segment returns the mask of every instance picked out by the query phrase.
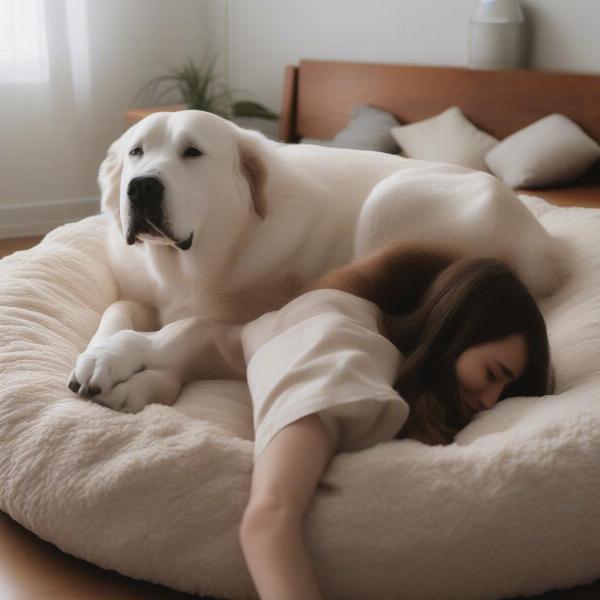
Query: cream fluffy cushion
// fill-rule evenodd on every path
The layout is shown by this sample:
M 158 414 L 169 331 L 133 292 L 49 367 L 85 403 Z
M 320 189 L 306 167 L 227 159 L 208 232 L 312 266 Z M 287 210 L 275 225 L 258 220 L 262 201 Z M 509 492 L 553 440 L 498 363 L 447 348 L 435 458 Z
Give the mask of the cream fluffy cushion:
M 488 151 L 498 143 L 497 139 L 475 127 L 464 115 L 458 107 L 453 107 L 438 115 L 428 119 L 407 125 L 392 128 L 391 134 L 408 157 L 417 159 L 448 163 L 479 170 L 488 171 L 484 158 Z
M 572 121 L 561 114 L 552 114 L 509 136 L 488 152 L 485 157 L 485 161 L 491 172 L 512 187 L 541 187 L 568 182 L 582 175 L 600 156 L 600 146 Z
M 200 381 L 187 386 L 174 406 L 149 405 L 139 414 L 122 414 L 78 398 L 65 387 L 72 365 L 95 331 L 103 311 L 118 295 L 103 247 L 104 217 L 97 216 L 54 230 L 37 247 L 0 260 L 0 508 L 24 526 L 68 553 L 129 576 L 156 582 L 184 591 L 237 600 L 257 598 L 237 540 L 238 525 L 249 496 L 253 455 L 251 407 L 245 382 Z M 449 447 L 429 447 L 412 440 L 386 442 L 359 452 L 335 455 L 308 511 L 303 531 L 325 598 L 398 600 L 472 600 L 529 595 L 591 582 L 600 576 L 600 369 L 600 210 L 554 207 L 534 198 L 524 200 L 550 232 L 573 242 L 575 256 L 573 277 L 566 286 L 543 303 L 558 380 L 556 395 L 543 398 L 513 398 L 478 416 Z

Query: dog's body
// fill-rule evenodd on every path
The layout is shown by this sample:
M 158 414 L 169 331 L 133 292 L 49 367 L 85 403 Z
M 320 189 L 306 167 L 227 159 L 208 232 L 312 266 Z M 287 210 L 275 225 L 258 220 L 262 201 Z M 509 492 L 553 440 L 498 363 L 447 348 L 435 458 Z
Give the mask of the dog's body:
M 244 366 L 236 336 L 241 325 L 288 302 L 310 280 L 394 240 L 445 245 L 461 255 L 494 256 L 510 263 L 535 295 L 547 294 L 560 283 L 556 260 L 562 250 L 507 187 L 489 175 L 452 166 L 415 161 L 382 153 L 277 144 L 206 112 L 156 113 L 133 127 L 112 145 L 100 171 L 103 211 L 109 214 L 108 252 L 123 301 L 109 307 L 93 340 L 78 360 L 68 387 L 116 409 L 138 411 L 148 402 L 173 403 L 183 382 L 198 377 L 244 377 Z
M 266 171 L 254 174 L 258 180 L 256 193 L 267 199 L 265 217 L 247 214 L 245 223 L 237 224 L 236 230 L 222 222 L 208 224 L 190 249 L 184 252 L 162 245 L 137 244 L 128 248 L 117 221 L 113 221 L 109 242 L 111 260 L 123 297 L 151 303 L 159 308 L 162 325 L 182 317 L 201 314 L 214 319 L 242 323 L 282 305 L 302 282 L 321 274 L 326 269 L 348 262 L 353 254 L 353 234 L 364 200 L 377 183 L 403 166 L 407 159 L 380 153 L 336 150 L 311 146 L 285 146 L 246 134 L 261 162 L 256 168 Z M 361 163 L 361 177 L 349 182 L 349 174 L 357 170 L 353 163 Z M 131 281 L 132 273 L 143 275 Z M 187 298 L 187 306 L 182 305 L 180 298 Z M 149 291 L 149 279 L 154 283 Z M 231 171 L 223 176 L 232 177 Z

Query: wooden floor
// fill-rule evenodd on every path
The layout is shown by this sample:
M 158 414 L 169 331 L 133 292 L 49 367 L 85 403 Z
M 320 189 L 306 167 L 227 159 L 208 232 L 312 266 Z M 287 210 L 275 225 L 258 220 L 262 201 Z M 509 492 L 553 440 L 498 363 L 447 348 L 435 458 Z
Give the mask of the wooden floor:
M 38 243 L 42 238 L 42 236 L 37 236 L 35 237 L 31 237 L 8 240 L 0 240 L 0 258 L 11 254 L 14 252 L 30 248 Z
M 66 554 L 26 530 L 5 514 L 0 511 L 0 600 L 187 600 L 195 600 L 196 596 L 176 592 L 168 588 L 128 578 L 111 571 L 106 571 L 96 566 Z
M 20 526 L 7 515 L 0 511 L 0 600 L 31 600 L 41 598 L 45 600 L 191 600 L 198 597 L 173 591 L 165 587 L 135 580 L 107 571 L 64 553 Z M 600 600 L 600 579 L 593 584 L 562 591 L 553 591 L 527 600 Z M 15 240 L 0 240 L 0 257 L 34 246 L 42 237 L 34 237 Z

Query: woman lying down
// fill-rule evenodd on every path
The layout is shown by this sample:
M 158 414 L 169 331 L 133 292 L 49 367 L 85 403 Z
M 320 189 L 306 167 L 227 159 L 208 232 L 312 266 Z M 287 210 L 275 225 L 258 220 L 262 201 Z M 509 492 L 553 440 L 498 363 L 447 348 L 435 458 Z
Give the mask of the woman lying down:
M 261 600 L 321 599 L 316 579 L 302 537 L 303 518 L 321 476 L 335 451 L 354 451 L 397 438 L 412 438 L 430 445 L 451 443 L 456 433 L 468 424 L 475 413 L 492 408 L 498 401 L 510 396 L 538 396 L 550 393 L 554 387 L 545 322 L 533 297 L 510 269 L 495 259 L 456 259 L 448 252 L 395 244 L 363 260 L 328 273 L 304 289 L 302 294 L 279 310 L 264 315 L 243 327 L 241 335 L 254 411 L 255 439 L 254 465 L 250 497 L 239 531 L 242 550 Z

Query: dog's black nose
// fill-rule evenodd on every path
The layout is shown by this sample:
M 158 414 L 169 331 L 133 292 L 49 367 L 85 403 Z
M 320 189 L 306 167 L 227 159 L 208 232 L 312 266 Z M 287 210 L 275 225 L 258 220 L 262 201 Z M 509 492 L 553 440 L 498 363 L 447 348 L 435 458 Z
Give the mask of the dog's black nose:
M 149 204 L 159 203 L 163 198 L 164 186 L 158 178 L 150 177 L 137 177 L 132 179 L 129 183 L 127 191 L 128 197 L 135 208 L 142 209 Z

